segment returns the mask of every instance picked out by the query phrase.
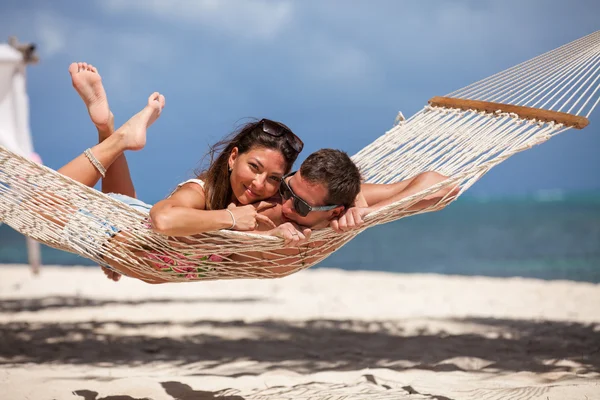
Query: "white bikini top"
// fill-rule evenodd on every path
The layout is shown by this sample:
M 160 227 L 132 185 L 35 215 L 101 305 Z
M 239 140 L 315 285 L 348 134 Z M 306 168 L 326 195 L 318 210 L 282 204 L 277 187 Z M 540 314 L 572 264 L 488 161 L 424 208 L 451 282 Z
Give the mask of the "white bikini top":
M 199 185 L 204 189 L 204 184 L 205 184 L 203 180 L 197 179 L 190 179 L 186 181 L 179 184 L 177 187 L 178 188 L 184 185 L 184 184 L 191 183 L 195 183 Z
M 188 183 L 195 183 L 197 184 L 204 189 L 204 181 L 203 181 L 199 179 L 190 179 L 177 185 L 176 189 L 171 192 L 168 197 L 171 197 L 175 192 L 177 190 L 182 186 Z

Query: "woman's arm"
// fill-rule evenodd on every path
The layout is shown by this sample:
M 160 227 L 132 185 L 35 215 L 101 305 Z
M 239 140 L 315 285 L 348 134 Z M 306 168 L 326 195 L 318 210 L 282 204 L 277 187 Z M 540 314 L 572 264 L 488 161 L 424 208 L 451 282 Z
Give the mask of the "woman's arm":
M 182 186 L 170 197 L 155 204 L 150 211 L 150 216 L 152 223 L 152 228 L 155 232 L 170 236 L 188 236 L 223 229 L 232 229 L 242 231 L 254 230 L 257 225 L 257 221 L 262 219 L 258 215 L 258 211 L 271 207 L 271 204 L 266 203 L 258 207 L 251 205 L 232 207 L 227 210 L 206 210 L 206 205 L 204 189 L 195 183 L 189 183 Z
M 152 229 L 156 232 L 166 235 L 173 236 L 185 236 L 222 229 L 230 228 L 232 225 L 232 216 L 225 210 L 221 210 L 209 211 L 205 210 L 206 205 L 205 198 L 204 189 L 195 183 L 189 183 L 180 187 L 173 195 L 166 199 L 160 201 L 154 205 L 150 211 L 150 216 L 152 223 Z

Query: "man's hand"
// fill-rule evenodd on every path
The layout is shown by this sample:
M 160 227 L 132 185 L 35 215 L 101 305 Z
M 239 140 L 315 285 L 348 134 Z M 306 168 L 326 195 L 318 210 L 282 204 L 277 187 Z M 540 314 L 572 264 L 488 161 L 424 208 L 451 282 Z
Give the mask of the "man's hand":
M 285 247 L 297 247 L 302 245 L 309 241 L 311 236 L 312 231 L 306 227 L 301 231 L 298 226 L 290 222 L 287 222 L 267 232 L 268 235 L 279 237 L 283 239 L 285 243 Z
M 337 219 L 330 221 L 330 226 L 335 232 L 341 233 L 360 228 L 364 224 L 363 217 L 371 212 L 371 209 L 366 207 L 351 207 L 342 215 Z

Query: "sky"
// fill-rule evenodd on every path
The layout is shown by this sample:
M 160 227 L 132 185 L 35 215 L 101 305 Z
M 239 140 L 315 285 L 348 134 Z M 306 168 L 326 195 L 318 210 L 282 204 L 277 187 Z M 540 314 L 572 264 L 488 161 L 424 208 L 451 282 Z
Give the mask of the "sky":
M 432 96 L 443 95 L 600 29 L 600 3 L 596 0 L 460 1 L 438 0 L 411 1 L 263 0 L 93 0 L 82 2 L 63 0 L 4 0 L 0 6 L 0 40 L 16 34 L 21 41 L 36 42 L 42 62 L 27 69 L 33 144 L 47 166 L 56 169 L 96 143 L 97 136 L 81 101 L 72 87 L 67 69 L 72 61 L 85 61 L 99 68 L 118 126 L 143 107 L 149 94 L 158 90 L 167 97 L 167 105 L 159 121 L 150 128 L 146 149 L 127 155 L 139 198 L 152 203 L 162 198 L 180 182 L 190 177 L 210 145 L 250 118 L 271 118 L 286 123 L 306 142 L 298 163 L 313 151 L 325 147 L 340 148 L 352 155 L 390 129 L 399 110 L 407 117 L 420 110 Z M 600 191 L 600 109 L 590 117 L 590 126 L 582 131 L 570 130 L 540 146 L 513 157 L 493 169 L 469 190 L 468 194 L 488 197 L 533 194 L 548 191 Z

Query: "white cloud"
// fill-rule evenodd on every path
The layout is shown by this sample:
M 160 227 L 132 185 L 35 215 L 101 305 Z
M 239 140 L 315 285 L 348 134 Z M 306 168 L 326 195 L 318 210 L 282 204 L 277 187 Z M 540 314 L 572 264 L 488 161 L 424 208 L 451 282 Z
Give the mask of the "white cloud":
M 2 30 L 18 35 L 20 40 L 36 43 L 43 63 L 50 62 L 64 65 L 65 74 L 69 64 L 74 61 L 85 61 L 98 67 L 108 91 L 115 103 L 120 102 L 126 103 L 134 98 L 139 97 L 136 87 L 152 81 L 149 76 L 162 73 L 171 63 L 178 48 L 159 33 L 130 31 L 126 25 L 123 29 L 107 29 L 97 21 L 69 17 L 47 9 L 38 9 L 29 11 L 21 10 L 9 12 L 0 16 L 0 24 Z M 150 90 L 144 87 L 145 92 Z
M 155 63 L 168 58 L 171 54 L 170 50 L 173 46 L 158 33 L 146 32 L 135 33 L 129 30 L 107 29 L 94 21 L 66 17 L 53 11 L 40 9 L 33 11 L 17 11 L 4 15 L 0 19 L 3 30 L 17 34 L 22 41 L 30 41 L 36 43 L 43 59 L 47 59 L 59 55 L 66 57 L 73 57 L 73 61 L 79 61 L 100 62 L 113 59 L 123 64 L 137 64 L 151 61 Z M 155 57 L 158 51 L 163 57 Z
M 310 79 L 315 79 L 321 82 L 334 83 L 345 83 L 351 81 L 355 84 L 358 83 L 372 84 L 377 78 L 379 69 L 375 61 L 365 51 L 358 47 L 339 41 L 334 41 L 324 37 L 317 37 L 305 47 L 299 50 L 299 53 L 295 55 L 300 58 L 303 72 Z
M 65 50 L 67 46 L 67 35 L 65 31 L 64 26 L 56 15 L 50 13 L 44 14 L 39 12 L 35 17 L 35 22 L 34 27 L 38 38 L 41 51 L 44 55 L 51 57 Z
M 117 13 L 139 13 L 150 14 L 159 19 L 168 20 L 179 23 L 197 24 L 225 34 L 248 38 L 269 39 L 277 36 L 291 22 L 294 5 L 291 1 L 253 0 L 231 0 L 227 1 L 209 0 L 174 0 L 170 1 L 156 0 L 100 0 L 99 5 L 108 12 Z
M 18 11 L 11 11 L 0 13 L 0 33 L 4 32 L 4 41 L 8 35 L 16 35 L 21 42 L 32 42 L 38 45 L 38 52 L 43 58 L 52 57 L 64 51 L 67 47 L 68 40 L 66 27 L 63 20 L 58 14 L 49 11 L 45 12 L 37 10 L 32 12 Z
M 334 86 L 345 85 L 350 82 L 361 82 L 367 85 L 378 79 L 378 68 L 375 62 L 362 47 L 353 45 L 342 37 L 334 37 L 329 34 L 327 27 L 319 24 L 313 25 L 311 12 L 301 3 L 296 4 L 291 1 L 259 0 L 231 0 L 227 1 L 207 0 L 178 0 L 167 2 L 159 0 L 105 0 L 97 4 L 108 13 L 131 16 L 136 15 L 137 20 L 146 16 L 190 27 L 194 26 L 210 30 L 207 34 L 207 41 L 213 43 L 221 35 L 228 35 L 236 38 L 253 39 L 258 49 L 269 53 L 264 58 L 272 58 L 275 53 L 279 54 L 281 63 L 287 63 L 292 70 L 296 67 L 298 76 L 302 79 L 315 80 L 326 86 Z M 227 54 L 235 42 L 222 45 Z M 251 48 L 244 47 L 237 50 L 252 52 Z M 219 71 L 204 72 L 218 75 Z M 264 40 L 268 42 L 267 47 L 263 47 Z

